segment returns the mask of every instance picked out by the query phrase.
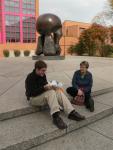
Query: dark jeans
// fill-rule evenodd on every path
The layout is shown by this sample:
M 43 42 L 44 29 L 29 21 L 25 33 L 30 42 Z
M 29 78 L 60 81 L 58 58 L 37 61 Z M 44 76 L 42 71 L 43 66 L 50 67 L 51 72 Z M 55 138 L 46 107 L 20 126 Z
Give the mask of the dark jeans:
M 73 97 L 77 96 L 78 90 L 76 88 L 72 87 L 68 87 L 66 90 L 68 94 L 69 94 Z M 84 93 L 85 97 L 85 105 L 88 109 L 90 106 L 90 101 L 92 100 L 91 97 L 91 92 L 87 92 L 89 93 Z

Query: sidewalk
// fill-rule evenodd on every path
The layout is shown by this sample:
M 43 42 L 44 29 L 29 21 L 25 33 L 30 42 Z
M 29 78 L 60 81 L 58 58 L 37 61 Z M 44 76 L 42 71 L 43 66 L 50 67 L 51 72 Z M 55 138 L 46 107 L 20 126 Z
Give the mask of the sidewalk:
M 24 82 L 27 74 L 32 71 L 34 65 L 34 61 L 30 58 L 16 58 L 2 59 L 0 62 L 0 118 L 1 122 L 0 127 L 0 132 L 1 136 L 0 141 L 0 150 L 5 149 L 3 150 L 9 149 L 24 150 L 29 149 L 34 146 L 36 146 L 63 135 L 72 131 L 88 125 L 113 113 L 113 72 L 113 59 L 105 59 L 93 57 L 83 57 L 67 56 L 65 60 L 58 60 L 60 61 L 50 60 L 46 61 L 48 65 L 48 69 L 47 74 L 48 80 L 56 80 L 63 83 L 65 88 L 71 85 L 71 81 L 74 71 L 79 68 L 80 61 L 87 60 L 90 64 L 90 70 L 93 74 L 94 82 L 92 93 L 95 97 L 94 96 L 95 104 L 95 112 L 91 113 L 87 110 L 86 110 L 84 106 L 80 107 L 81 106 L 75 106 L 77 111 L 78 111 L 86 116 L 86 120 L 81 122 L 75 122 L 68 120 L 63 113 L 62 116 L 68 125 L 67 131 L 64 130 L 62 131 L 56 128 L 52 123 L 48 110 L 40 113 L 38 108 L 34 108 L 29 105 L 26 99 L 25 94 Z M 3 120 L 7 118 L 9 120 Z

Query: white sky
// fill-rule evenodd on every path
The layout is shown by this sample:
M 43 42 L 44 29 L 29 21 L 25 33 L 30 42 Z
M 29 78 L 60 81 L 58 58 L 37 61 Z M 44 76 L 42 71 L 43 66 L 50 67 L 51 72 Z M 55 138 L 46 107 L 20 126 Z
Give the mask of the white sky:
M 103 11 L 107 0 L 39 0 L 39 8 L 40 14 L 49 13 L 53 13 L 57 15 L 61 18 L 62 21 L 66 20 L 70 20 L 84 22 L 88 22 L 90 23 L 94 16 L 96 16 L 99 12 Z

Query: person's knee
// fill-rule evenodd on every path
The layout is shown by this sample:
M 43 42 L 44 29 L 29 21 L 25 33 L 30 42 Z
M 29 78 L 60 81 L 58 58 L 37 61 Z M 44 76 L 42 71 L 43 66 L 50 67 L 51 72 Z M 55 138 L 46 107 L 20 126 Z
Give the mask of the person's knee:
M 72 87 L 70 87 L 66 89 L 67 93 L 72 96 L 75 97 L 76 96 L 78 92 L 76 88 Z
M 54 92 L 61 94 L 63 93 L 63 92 L 59 89 Z
M 55 93 L 56 91 L 57 98 L 61 97 L 64 93 L 60 90 L 56 90 Z

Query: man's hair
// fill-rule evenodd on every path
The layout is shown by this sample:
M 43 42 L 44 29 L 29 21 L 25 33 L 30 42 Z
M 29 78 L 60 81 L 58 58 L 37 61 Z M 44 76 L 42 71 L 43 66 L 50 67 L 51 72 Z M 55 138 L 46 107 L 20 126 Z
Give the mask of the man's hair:
M 83 61 L 80 63 L 80 67 L 82 65 L 86 66 L 86 68 L 89 68 L 89 63 L 87 61 Z
M 47 68 L 47 64 L 43 61 L 41 60 L 39 60 L 35 62 L 35 69 L 38 69 Z

